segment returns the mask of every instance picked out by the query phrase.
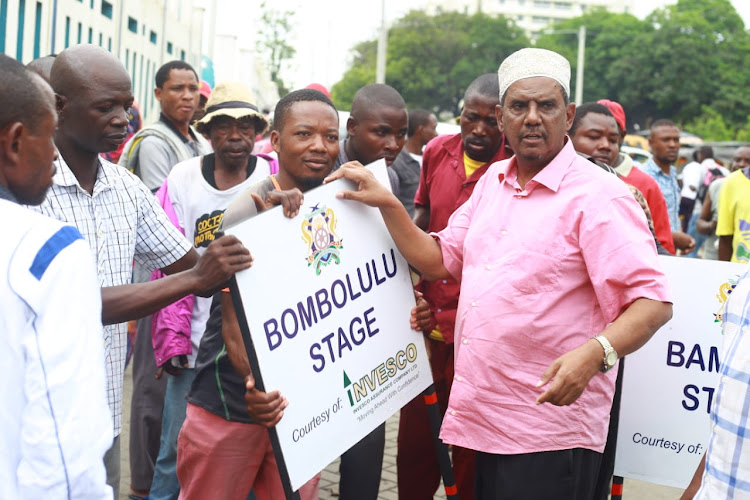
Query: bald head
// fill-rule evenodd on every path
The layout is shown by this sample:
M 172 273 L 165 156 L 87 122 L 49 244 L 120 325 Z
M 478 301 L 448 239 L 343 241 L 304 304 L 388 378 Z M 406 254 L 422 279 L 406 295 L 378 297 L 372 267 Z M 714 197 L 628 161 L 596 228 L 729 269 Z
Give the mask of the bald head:
M 130 77 L 119 60 L 106 50 L 94 45 L 76 45 L 61 52 L 56 59 L 51 72 L 51 84 L 56 93 L 56 104 L 59 116 L 58 130 L 56 134 L 56 140 L 63 157 L 75 150 L 82 154 L 95 158 L 100 153 L 116 150 L 125 139 L 129 120 L 128 112 L 133 103 L 133 96 Z
M 362 87 L 355 95 L 352 103 L 351 116 L 356 118 L 360 118 L 378 108 L 406 109 L 405 102 L 399 93 L 393 87 L 383 84 L 372 84 Z
M 102 77 L 106 76 L 108 80 L 117 80 L 130 82 L 130 77 L 121 62 L 112 54 L 106 50 L 95 45 L 84 44 L 70 47 L 64 50 L 56 57 L 50 73 L 50 83 L 55 92 L 59 95 L 68 97 L 84 88 L 90 88 L 95 85 L 101 84 Z
M 27 64 L 26 68 L 34 72 L 43 78 L 46 82 L 50 83 L 50 75 L 52 66 L 56 58 L 56 55 L 50 55 L 48 56 L 44 56 L 36 59 Z

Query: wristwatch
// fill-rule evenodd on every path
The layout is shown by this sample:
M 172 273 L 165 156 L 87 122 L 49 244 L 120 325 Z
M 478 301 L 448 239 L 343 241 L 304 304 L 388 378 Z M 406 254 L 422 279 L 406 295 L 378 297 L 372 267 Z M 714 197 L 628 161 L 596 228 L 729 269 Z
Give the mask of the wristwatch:
M 607 338 L 602 335 L 592 337 L 599 342 L 604 350 L 604 355 L 602 365 L 600 369 L 601 372 L 604 373 L 611 369 L 616 363 L 618 358 L 618 354 L 607 339 Z

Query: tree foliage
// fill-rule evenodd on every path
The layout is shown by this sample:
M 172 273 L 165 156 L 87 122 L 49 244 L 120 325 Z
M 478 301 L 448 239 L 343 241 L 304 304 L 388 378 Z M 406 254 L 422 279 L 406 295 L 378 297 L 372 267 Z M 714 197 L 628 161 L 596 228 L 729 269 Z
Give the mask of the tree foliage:
M 258 31 L 256 45 L 256 51 L 268 64 L 271 79 L 277 87 L 280 95 L 285 95 L 288 91 L 280 73 L 285 69 L 286 65 L 294 56 L 296 52 L 295 48 L 287 42 L 289 34 L 292 30 L 292 24 L 294 15 L 294 11 L 281 11 L 270 9 L 264 1 L 260 6 L 261 14 L 260 22 L 256 24 Z
M 470 15 L 454 12 L 438 12 L 435 16 L 419 11 L 411 11 L 392 25 L 388 37 L 386 72 L 386 82 L 400 92 L 408 106 L 429 109 L 437 113 L 445 111 L 454 114 L 460 112 L 458 105 L 468 84 L 481 74 L 497 71 L 500 62 L 509 54 L 530 44 L 523 32 L 510 21 L 501 16 L 494 17 L 481 13 Z M 342 80 L 332 87 L 333 101 L 342 109 L 349 109 L 354 94 L 361 86 L 375 82 L 376 49 L 377 41 L 360 42 L 353 50 L 352 61 Z
M 583 24 L 587 30 L 583 101 L 607 98 L 619 101 L 627 110 L 629 126 L 637 123 L 646 128 L 654 119 L 667 118 L 699 128 L 701 119 L 712 123 L 702 128 L 724 136 L 717 124 L 717 118 L 722 118 L 729 134 L 744 127 L 750 114 L 750 94 L 746 90 L 750 77 L 750 38 L 741 19 L 728 0 L 679 0 L 677 4 L 656 10 L 642 22 L 628 14 L 614 14 L 599 10 L 555 24 L 552 30 L 572 30 Z M 558 51 L 570 60 L 575 74 L 577 37 L 549 34 L 540 38 L 536 45 Z

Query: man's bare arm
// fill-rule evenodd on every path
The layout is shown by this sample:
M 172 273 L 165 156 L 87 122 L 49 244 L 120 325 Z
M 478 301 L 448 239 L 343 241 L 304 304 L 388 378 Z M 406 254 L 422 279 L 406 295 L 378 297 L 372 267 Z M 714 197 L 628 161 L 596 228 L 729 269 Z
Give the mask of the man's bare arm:
M 230 279 L 233 274 L 252 265 L 252 258 L 247 250 L 235 236 L 224 236 L 211 243 L 200 258 L 193 248 L 182 258 L 163 269 L 164 274 L 169 274 L 165 278 L 145 283 L 138 283 L 102 288 L 102 324 L 115 324 L 147 316 L 191 293 L 204 296 L 209 296 Z
M 549 383 L 549 387 L 537 398 L 537 404 L 548 402 L 557 405 L 569 405 L 576 401 L 585 389 L 589 381 L 601 368 L 604 355 L 603 347 L 595 339 L 589 339 L 584 344 L 556 359 L 544 373 L 537 386 L 541 387 Z M 601 332 L 608 340 L 620 357 L 634 352 L 646 343 L 660 327 L 672 318 L 672 304 L 644 298 L 638 298 L 617 319 Z
M 705 470 L 705 465 L 706 457 L 705 452 L 688 486 L 680 498 L 680 500 L 692 500 L 700 489 L 703 474 Z
M 413 223 L 422 230 L 426 232 L 428 230 L 430 218 L 429 208 L 421 206 L 417 206 L 415 209 L 415 214 L 413 219 Z
M 715 233 L 717 222 L 716 220 L 712 220 L 711 213 L 711 200 L 710 193 L 707 193 L 703 203 L 700 215 L 696 222 L 696 231 L 701 234 L 707 235 L 711 235 Z
M 733 252 L 733 235 L 726 235 L 722 236 L 719 236 L 718 257 L 720 261 L 731 261 L 732 256 Z
M 342 199 L 358 201 L 380 209 L 385 223 L 398 249 L 410 265 L 419 271 L 423 278 L 430 280 L 440 279 L 450 275 L 448 271 L 443 265 L 441 248 L 438 242 L 414 224 L 398 198 L 379 182 L 370 171 L 364 168 L 357 162 L 350 162 L 343 165 L 323 182 L 329 182 L 341 178 L 346 178 L 358 184 L 358 191 L 343 191 L 336 195 Z

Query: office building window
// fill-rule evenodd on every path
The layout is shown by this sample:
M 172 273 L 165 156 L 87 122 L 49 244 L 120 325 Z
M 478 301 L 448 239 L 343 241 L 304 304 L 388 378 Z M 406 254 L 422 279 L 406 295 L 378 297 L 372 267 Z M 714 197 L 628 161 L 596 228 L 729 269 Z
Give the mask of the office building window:
M 126 48 L 125 53 L 125 66 L 127 71 L 129 71 L 129 49 Z
M 103 45 L 103 33 L 100 33 L 99 36 L 98 40 L 98 44 L 101 48 Z
M 133 89 L 135 92 L 137 80 L 137 55 L 135 51 L 132 54 L 132 66 L 131 64 L 132 80 Z
M 151 32 L 150 30 L 150 42 L 153 44 L 157 44 L 157 36 L 156 32 L 152 30 Z
M 112 47 L 112 38 L 110 37 L 108 37 L 108 49 L 111 53 Z
M 16 59 L 22 62 L 23 56 L 23 35 L 25 20 L 25 0 L 20 0 L 19 3 L 18 31 L 17 34 L 17 48 Z
M 90 0 L 90 7 L 93 11 L 94 7 L 94 2 L 95 4 L 94 0 Z
M 77 42 L 78 44 L 82 43 L 82 23 L 79 22 L 77 26 Z
M 113 8 L 111 3 L 105 0 L 102 0 L 101 7 L 101 14 L 110 19 L 112 19 L 113 13 Z
M 172 42 L 167 42 L 167 49 L 166 49 L 168 54 L 173 54 L 173 46 Z
M 70 23 L 71 21 L 69 16 L 66 16 L 65 23 L 65 36 L 64 45 L 67 49 L 70 45 Z
M 180 59 L 183 61 L 185 61 L 185 50 L 181 50 L 180 53 Z
M 128 17 L 128 30 L 136 34 L 137 34 L 138 30 L 138 24 L 137 20 L 132 17 Z
M 40 57 L 40 43 L 41 33 L 42 11 L 42 3 L 39 1 L 36 2 L 35 17 L 34 39 L 33 58 L 35 59 Z
M 4 52 L 5 50 L 6 29 L 7 23 L 7 0 L 0 0 L 0 52 Z
M 88 43 L 91 44 L 93 43 L 93 30 L 94 29 L 90 28 L 88 30 Z

